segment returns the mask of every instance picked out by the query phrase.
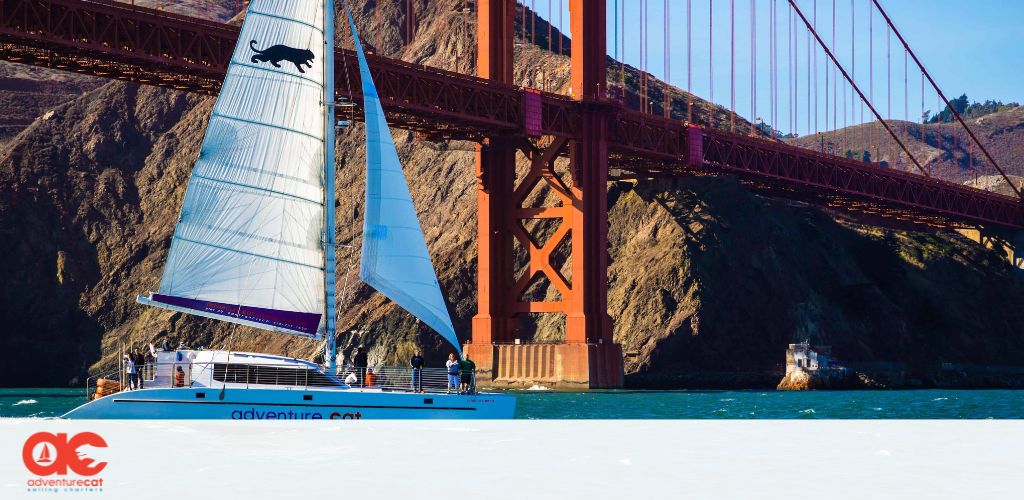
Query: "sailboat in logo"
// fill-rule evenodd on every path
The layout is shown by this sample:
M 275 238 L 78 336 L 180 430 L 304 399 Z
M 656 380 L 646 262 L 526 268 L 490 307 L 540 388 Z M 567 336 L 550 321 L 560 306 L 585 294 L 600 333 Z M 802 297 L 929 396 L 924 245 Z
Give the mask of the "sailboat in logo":
M 497 394 L 439 394 L 424 398 L 423 374 L 411 373 L 407 391 L 373 388 L 371 370 L 356 366 L 355 379 L 339 380 L 336 364 L 335 159 L 334 0 L 252 0 L 247 8 L 239 39 L 190 178 L 158 290 L 137 299 L 141 304 L 325 342 L 324 368 L 309 362 L 264 354 L 188 349 L 157 353 L 156 369 L 140 390 L 122 392 L 91 401 L 65 416 L 87 418 L 231 418 L 232 413 L 253 414 L 252 405 L 260 405 L 260 414 L 275 413 L 275 404 L 290 414 L 332 416 L 335 405 L 342 413 L 358 413 L 365 418 L 451 418 L 512 417 L 515 398 Z M 381 104 L 364 55 L 355 23 L 346 3 L 345 10 L 358 57 L 366 133 L 366 199 L 359 278 L 429 326 L 461 352 Z M 207 388 L 217 388 L 217 396 L 206 399 Z M 274 372 L 273 382 L 260 374 Z M 295 412 L 303 406 L 317 411 Z
M 47 444 L 43 443 L 38 457 L 36 460 L 36 463 L 41 464 L 47 464 L 52 462 L 50 455 L 50 450 Z

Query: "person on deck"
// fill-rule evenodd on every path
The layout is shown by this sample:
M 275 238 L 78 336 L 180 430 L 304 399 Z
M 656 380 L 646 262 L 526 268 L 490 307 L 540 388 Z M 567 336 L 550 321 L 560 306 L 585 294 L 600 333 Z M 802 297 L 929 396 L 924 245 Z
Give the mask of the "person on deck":
M 475 390 L 475 383 L 474 379 L 475 369 L 475 364 L 469 357 L 467 353 L 460 362 L 460 377 L 461 381 L 460 392 L 464 394 L 472 394 Z
M 422 369 L 424 365 L 424 359 L 422 356 L 421 351 L 417 349 L 411 359 L 410 362 L 412 369 L 412 390 L 415 392 L 422 392 Z
M 123 354 L 123 363 L 129 389 L 137 389 L 137 373 L 135 364 L 129 354 Z
M 136 383 L 138 389 L 144 389 L 144 377 L 146 361 L 144 356 L 137 351 L 132 351 L 130 355 L 131 359 L 135 366 L 136 372 Z
M 460 363 L 456 358 L 455 353 L 450 353 L 446 364 L 448 379 L 447 389 L 446 393 L 451 393 L 453 390 L 458 391 L 460 379 L 459 375 L 460 369 Z
M 354 367 L 358 378 L 358 386 L 365 386 L 365 379 L 366 369 L 368 365 L 368 356 L 363 346 L 359 346 L 353 360 Z

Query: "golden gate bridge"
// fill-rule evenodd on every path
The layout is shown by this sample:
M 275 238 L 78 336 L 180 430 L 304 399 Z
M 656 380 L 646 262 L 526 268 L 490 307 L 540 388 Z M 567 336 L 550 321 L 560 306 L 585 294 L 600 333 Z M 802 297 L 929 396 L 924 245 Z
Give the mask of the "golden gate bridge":
M 478 310 L 467 349 L 483 376 L 498 382 L 528 379 L 588 387 L 622 386 L 622 350 L 614 341 L 607 309 L 607 187 L 610 169 L 638 179 L 656 176 L 733 175 L 763 195 L 827 207 L 870 225 L 972 230 L 986 241 L 1011 248 L 1023 240 L 1024 214 L 1020 190 L 946 98 L 878 0 L 851 0 L 848 59 L 839 54 L 836 0 L 789 0 L 750 1 L 747 27 L 737 22 L 736 0 L 729 0 L 726 19 L 707 2 L 707 19 L 695 19 L 693 5 L 707 0 L 686 0 L 685 19 L 674 25 L 668 0 L 660 11 L 664 48 L 661 80 L 648 71 L 652 0 L 462 0 L 456 6 L 474 37 L 475 76 L 373 55 L 367 57 L 390 123 L 427 139 L 475 141 L 478 206 Z M 218 91 L 239 35 L 238 26 L 110 0 L 0 0 L 0 59 L 214 96 Z M 514 85 L 516 42 L 528 43 L 571 58 L 569 95 Z M 565 341 L 560 344 L 519 343 L 518 314 L 553 313 L 565 315 Z M 912 138 L 950 150 L 951 179 L 998 178 L 1010 196 L 942 179 L 925 154 L 909 145 Z M 920 75 L 922 108 L 927 90 L 947 116 L 931 128 L 909 127 L 910 72 Z M 357 107 L 360 100 L 355 52 L 340 48 L 336 56 L 338 97 Z M 714 102 L 714 30 L 728 31 L 729 68 L 716 73 L 729 81 L 729 104 Z M 852 1 L 865 3 L 869 65 L 867 90 L 857 80 L 857 12 Z M 685 92 L 671 92 L 672 32 L 687 33 Z M 876 105 L 875 51 L 882 51 L 875 25 L 885 36 L 885 110 Z M 415 38 L 417 0 L 389 0 L 399 5 L 406 44 Z M 708 67 L 694 68 L 694 23 L 707 26 Z M 639 26 L 639 68 L 625 64 L 628 16 Z M 523 295 L 539 279 L 559 290 L 560 300 L 539 302 Z M 779 131 L 784 120 L 792 132 L 807 114 L 803 125 L 817 147 L 803 147 Z M 529 194 L 542 183 L 558 197 L 555 206 L 534 206 Z M 538 219 L 558 224 L 543 242 L 523 224 Z M 743 118 L 737 110 L 737 87 L 749 82 L 750 116 Z M 694 74 L 709 79 L 707 105 L 693 97 Z M 903 120 L 893 118 L 893 82 L 903 94 Z M 570 254 L 570 280 L 553 260 L 560 248 Z M 874 162 L 841 153 L 866 142 Z M 769 92 L 767 121 L 758 116 L 758 90 Z M 562 19 L 563 1 L 569 6 L 569 43 L 561 35 Z M 516 273 L 514 246 L 524 249 L 528 267 Z M 554 167 L 558 158 L 568 158 L 570 179 L 563 178 Z M 736 61 L 750 60 L 749 79 L 737 78 Z M 527 175 L 516 179 L 517 155 L 531 163 Z M 608 57 L 609 14 L 612 18 L 615 60 Z M 769 58 L 767 76 L 759 79 L 758 55 Z M 737 46 L 736 31 L 746 29 L 750 48 Z M 537 21 L 546 1 L 549 19 Z M 850 130 L 850 122 L 875 125 Z M 349 108 L 343 119 L 362 116 Z M 893 76 L 893 45 L 898 56 Z

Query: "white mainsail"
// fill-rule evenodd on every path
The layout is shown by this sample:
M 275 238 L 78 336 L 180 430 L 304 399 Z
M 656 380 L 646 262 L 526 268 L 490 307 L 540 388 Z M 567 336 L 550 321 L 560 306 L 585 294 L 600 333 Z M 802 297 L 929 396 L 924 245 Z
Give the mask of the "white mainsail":
M 325 191 L 324 9 L 322 0 L 251 0 L 235 50 L 187 188 L 158 292 L 138 299 L 142 303 L 274 331 L 317 337 L 323 333 L 325 313 Z
M 395 146 L 362 49 L 355 23 L 345 4 L 358 58 L 366 126 L 366 204 L 363 231 L 360 278 L 438 332 L 459 351 L 460 347 L 444 300 Z

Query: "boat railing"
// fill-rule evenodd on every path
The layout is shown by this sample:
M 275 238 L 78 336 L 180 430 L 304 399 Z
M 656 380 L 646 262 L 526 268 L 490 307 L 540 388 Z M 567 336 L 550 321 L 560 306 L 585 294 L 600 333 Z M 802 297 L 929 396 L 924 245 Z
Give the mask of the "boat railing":
M 85 388 L 86 398 L 90 400 L 119 392 L 132 388 L 136 382 L 140 388 L 146 381 L 153 381 L 157 371 L 156 363 L 149 363 L 136 367 L 138 378 L 137 382 L 126 372 L 123 366 L 114 371 L 100 375 L 91 376 L 86 379 Z
M 227 383 L 248 387 L 285 386 L 299 388 L 338 387 L 343 383 L 353 388 L 364 388 L 395 392 L 450 393 L 474 393 L 476 386 L 476 372 L 451 376 L 446 368 L 419 368 L 376 365 L 367 367 L 344 366 L 339 368 L 335 377 L 328 377 L 324 368 L 252 362 L 245 363 L 201 362 L 187 361 L 153 362 L 137 364 L 135 376 L 126 372 L 123 366 L 113 372 L 86 378 L 86 395 L 89 400 L 132 389 L 190 387 L 199 385 L 204 387 Z
M 443 392 L 475 392 L 476 384 L 476 372 L 456 376 L 450 379 L 446 368 L 421 368 L 386 366 L 379 366 L 360 367 L 346 366 L 339 369 L 338 378 L 353 387 L 364 387 L 395 391 L 424 392 L 436 393 Z

